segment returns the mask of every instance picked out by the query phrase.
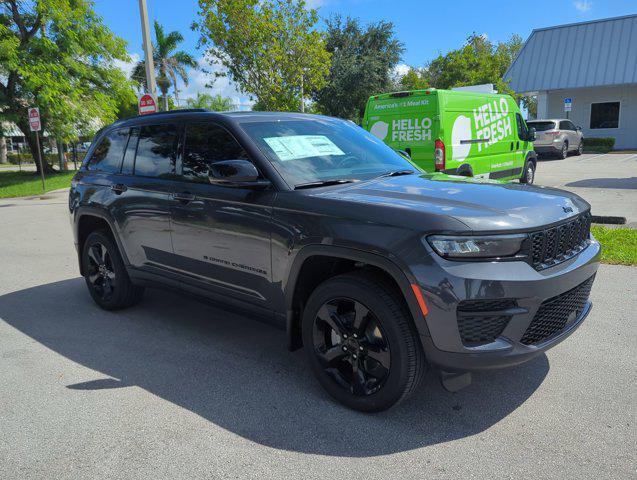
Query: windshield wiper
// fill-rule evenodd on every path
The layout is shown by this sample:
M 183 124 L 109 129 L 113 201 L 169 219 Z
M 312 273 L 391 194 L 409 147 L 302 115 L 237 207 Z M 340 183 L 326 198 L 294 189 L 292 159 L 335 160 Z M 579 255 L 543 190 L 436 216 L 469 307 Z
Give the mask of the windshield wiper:
M 324 180 L 318 181 L 299 184 L 295 185 L 294 188 L 295 190 L 299 189 L 303 189 L 319 187 L 325 186 L 336 185 L 341 184 L 352 183 L 356 180 L 348 179 L 334 179 L 330 180 Z
M 376 178 L 391 177 L 414 174 L 416 172 L 413 170 L 406 169 L 402 170 L 399 170 L 387 172 L 380 175 Z

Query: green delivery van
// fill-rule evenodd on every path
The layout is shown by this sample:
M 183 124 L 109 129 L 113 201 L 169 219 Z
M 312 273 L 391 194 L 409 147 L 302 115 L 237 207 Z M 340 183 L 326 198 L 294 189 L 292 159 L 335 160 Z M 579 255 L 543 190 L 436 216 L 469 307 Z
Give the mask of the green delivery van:
M 514 99 L 508 95 L 447 90 L 428 89 L 375 95 L 369 98 L 366 106 L 362 127 L 396 150 L 406 152 L 415 164 L 428 172 L 442 172 L 448 174 L 503 180 L 519 180 L 524 183 L 533 183 L 537 161 L 533 146 L 535 131 L 528 128 Z

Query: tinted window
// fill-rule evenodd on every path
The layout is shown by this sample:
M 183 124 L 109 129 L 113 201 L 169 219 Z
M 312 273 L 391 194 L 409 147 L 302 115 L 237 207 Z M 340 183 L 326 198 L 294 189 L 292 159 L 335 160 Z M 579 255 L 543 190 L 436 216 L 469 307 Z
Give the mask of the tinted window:
M 128 137 L 129 128 L 116 130 L 106 135 L 95 149 L 88 164 L 88 169 L 93 170 L 111 173 L 119 172 L 121 162 Z
M 558 127 L 562 130 L 575 130 L 575 128 L 573 124 L 569 121 L 561 121 L 560 123 L 560 127 Z
M 174 172 L 175 156 L 175 147 L 178 136 L 176 125 L 150 125 L 152 126 L 142 126 L 139 138 L 134 170 L 135 175 L 154 177 L 164 177 L 169 176 Z
M 135 152 L 137 148 L 139 137 L 140 128 L 133 128 L 130 133 L 129 140 L 124 154 L 124 158 L 121 170 L 123 174 L 132 174 L 134 169 Z
M 519 139 L 524 140 L 528 139 L 528 132 L 526 124 L 523 119 L 521 115 L 518 113 L 516 113 L 516 119 Z
M 546 121 L 535 121 L 533 122 L 528 122 L 528 126 L 531 127 L 535 128 L 537 132 L 551 130 L 555 128 L 555 124 L 554 122 Z
M 590 129 L 614 128 L 618 128 L 619 120 L 620 102 L 608 102 L 606 103 L 593 103 L 591 107 Z
M 208 182 L 209 165 L 216 162 L 225 160 L 248 159 L 248 155 L 238 142 L 223 127 L 210 123 L 194 123 L 186 126 L 184 154 L 182 164 L 183 176 L 191 180 Z

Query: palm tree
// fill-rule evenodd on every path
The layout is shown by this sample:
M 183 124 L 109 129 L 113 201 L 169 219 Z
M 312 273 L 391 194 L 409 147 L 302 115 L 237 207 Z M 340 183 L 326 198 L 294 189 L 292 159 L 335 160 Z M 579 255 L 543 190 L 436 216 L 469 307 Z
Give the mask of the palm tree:
M 188 85 L 188 79 L 186 67 L 197 68 L 197 62 L 191 55 L 184 51 L 175 51 L 180 43 L 184 40 L 183 36 L 177 31 L 170 32 L 166 35 L 162 26 L 155 20 L 154 27 L 156 40 L 153 44 L 153 60 L 157 75 L 156 82 L 162 94 L 164 110 L 168 110 L 168 91 L 171 86 L 173 87 L 177 104 L 179 106 L 177 83 L 179 76 L 186 86 Z M 142 84 L 147 90 L 145 72 L 145 61 L 141 60 L 135 67 L 132 74 L 132 78 Z

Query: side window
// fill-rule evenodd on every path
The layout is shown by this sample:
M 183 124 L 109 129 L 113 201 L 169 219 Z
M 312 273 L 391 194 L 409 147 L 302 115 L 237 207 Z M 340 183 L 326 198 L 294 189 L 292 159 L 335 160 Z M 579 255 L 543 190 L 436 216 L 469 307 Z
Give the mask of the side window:
M 123 174 L 133 174 L 134 168 L 135 153 L 136 153 L 139 138 L 140 128 L 132 128 L 130 134 L 128 143 L 124 154 L 124 158 L 121 170 Z
M 175 149 L 178 136 L 176 125 L 166 124 L 156 125 L 143 126 L 140 131 L 135 161 L 134 172 L 135 175 L 152 177 L 168 177 L 173 174 L 175 163 Z
M 93 171 L 100 171 L 108 173 L 115 173 L 119 172 L 125 146 L 128 139 L 129 129 L 125 128 L 113 131 L 104 137 L 94 151 L 88 163 L 87 168 Z
M 191 123 L 186 126 L 184 154 L 182 164 L 182 174 L 186 179 L 194 181 L 208 183 L 209 166 L 216 162 L 226 160 L 249 159 L 245 150 L 224 128 L 212 123 Z
M 528 136 L 528 130 L 527 126 L 522 117 L 519 113 L 516 113 L 516 119 L 518 134 L 518 138 L 521 140 L 527 140 Z
M 559 125 L 559 129 L 562 130 L 574 130 L 574 128 L 572 128 L 572 123 L 569 121 L 561 121 Z
M 568 121 L 568 125 L 570 130 L 575 131 L 577 129 L 575 125 L 570 121 Z

